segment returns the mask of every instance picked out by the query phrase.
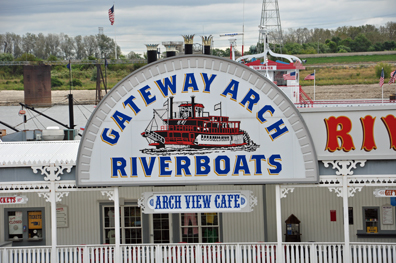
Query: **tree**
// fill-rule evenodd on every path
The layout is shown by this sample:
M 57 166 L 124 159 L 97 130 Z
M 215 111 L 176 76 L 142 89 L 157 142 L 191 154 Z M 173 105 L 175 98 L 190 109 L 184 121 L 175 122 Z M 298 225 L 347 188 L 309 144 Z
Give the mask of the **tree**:
M 15 59 L 23 54 L 23 52 L 21 48 L 22 40 L 21 36 L 17 35 L 13 33 L 12 35 L 13 47 L 13 52 Z
M 65 34 L 61 33 L 60 38 L 61 43 L 60 44 L 60 48 L 62 52 L 65 59 L 73 57 L 75 52 L 74 49 L 75 51 L 74 39 L 69 37 L 67 34 Z
M 216 48 L 215 48 L 213 49 L 212 50 L 212 54 L 215 56 L 222 57 L 226 57 L 225 52 L 224 50 Z
M 77 60 L 78 59 L 83 59 L 85 58 L 87 54 L 86 53 L 86 48 L 84 44 L 83 39 L 81 35 L 79 35 L 74 38 L 75 43 L 76 55 Z
M 58 60 L 56 56 L 52 55 L 50 55 L 47 59 L 47 61 L 57 61 Z
M 14 60 L 17 61 L 37 61 L 38 59 L 32 54 L 25 53 L 23 54 L 19 57 L 16 59 Z
M 388 39 L 388 40 L 392 40 L 396 41 L 396 22 L 390 22 L 386 23 L 386 31 Z
M 337 53 L 346 53 L 351 51 L 352 50 L 348 47 L 343 45 L 338 45 L 337 48 Z
M 337 36 L 333 36 L 331 39 L 331 41 L 335 42 L 338 46 L 339 44 L 339 43 L 341 40 L 341 38 Z
M 12 54 L 8 53 L 0 53 L 0 61 L 12 61 L 14 60 L 14 56 L 13 58 Z
M 345 47 L 350 47 L 351 43 L 353 40 L 349 37 L 347 38 L 346 38 L 340 41 L 339 44 L 340 45 L 347 46 Z
M 252 54 L 257 54 L 257 46 L 253 45 L 252 44 L 249 48 L 249 53 Z
M 132 51 L 128 53 L 127 58 L 130 59 L 142 59 L 141 55 Z
M 353 52 L 364 52 L 368 50 L 368 49 L 371 45 L 371 43 L 364 34 L 359 34 L 351 43 L 350 45 L 352 53 Z
M 27 33 L 22 37 L 22 50 L 26 53 L 33 53 L 33 51 L 35 46 L 36 38 L 37 38 L 35 34 Z
M 98 51 L 98 46 L 96 37 L 92 35 L 88 36 L 84 36 L 83 38 L 83 41 L 86 51 L 87 56 L 95 57 L 95 56 Z
M 385 50 L 394 50 L 396 47 L 396 42 L 394 41 L 385 41 L 383 44 L 384 51 Z
M 98 34 L 96 37 L 99 51 L 100 57 L 100 58 L 104 57 L 104 55 L 105 53 L 108 58 L 112 53 L 114 58 L 114 47 L 113 40 L 107 36 L 103 34 Z
M 46 52 L 44 52 L 48 55 L 53 55 L 58 57 L 60 49 L 60 39 L 58 35 L 54 34 L 48 34 L 46 40 Z
M 329 41 L 327 44 L 333 54 L 334 53 L 337 51 L 337 46 L 336 42 L 332 41 Z
M 46 37 L 41 33 L 39 33 L 36 38 L 34 47 L 33 48 L 33 52 L 37 58 L 39 58 L 44 59 L 48 57 L 48 55 L 46 51 Z

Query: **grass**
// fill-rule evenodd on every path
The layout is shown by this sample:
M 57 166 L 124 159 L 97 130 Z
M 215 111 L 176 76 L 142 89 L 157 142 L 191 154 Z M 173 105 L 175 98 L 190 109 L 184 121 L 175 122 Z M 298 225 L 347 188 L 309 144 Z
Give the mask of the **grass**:
M 304 80 L 305 76 L 314 72 L 316 77 L 315 84 L 319 86 L 330 85 L 341 85 L 364 84 L 374 84 L 379 82 L 379 80 L 375 73 L 375 66 L 355 67 L 343 66 L 333 67 L 329 67 L 315 68 L 306 67 L 306 70 L 300 71 L 300 85 L 305 86 L 309 86 L 313 85 L 313 80 Z M 385 81 L 388 81 L 390 77 L 386 76 Z
M 396 54 L 391 54 L 393 55 L 378 55 L 356 56 L 334 57 L 329 57 L 307 58 L 307 61 L 305 65 L 327 64 L 331 63 L 332 64 L 338 64 L 359 63 L 380 62 L 395 62 L 396 60 Z

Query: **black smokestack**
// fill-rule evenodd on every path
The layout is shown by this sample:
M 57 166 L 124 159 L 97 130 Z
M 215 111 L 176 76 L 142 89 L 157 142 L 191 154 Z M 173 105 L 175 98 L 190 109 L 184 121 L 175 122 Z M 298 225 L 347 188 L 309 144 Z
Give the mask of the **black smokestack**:
M 152 62 L 155 62 L 157 59 L 157 50 L 158 44 L 146 44 L 147 50 L 147 56 L 148 64 Z
M 202 40 L 204 48 L 204 54 L 207 55 L 211 55 L 211 49 L 212 39 L 213 39 L 212 35 L 208 36 L 203 37 L 202 35 Z
M 185 47 L 185 52 L 186 56 L 188 54 L 193 54 L 193 41 L 194 35 L 183 35 Z
M 167 58 L 170 57 L 176 56 L 176 51 L 166 51 L 166 56 Z
M 173 119 L 173 97 L 171 97 L 173 96 L 169 97 L 169 109 L 170 115 L 169 119 Z
M 195 96 L 191 96 L 192 110 L 192 118 L 195 118 Z

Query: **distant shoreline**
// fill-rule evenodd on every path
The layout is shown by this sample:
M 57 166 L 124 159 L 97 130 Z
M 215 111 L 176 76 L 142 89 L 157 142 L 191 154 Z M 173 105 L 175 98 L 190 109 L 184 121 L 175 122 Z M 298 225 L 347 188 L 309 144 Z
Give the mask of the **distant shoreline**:
M 376 84 L 343 85 L 319 86 L 306 86 L 302 89 L 314 100 L 314 91 L 316 100 L 332 100 L 365 99 L 382 99 L 382 89 L 377 82 Z M 0 106 L 16 106 L 20 103 L 24 103 L 24 90 L 0 90 Z M 75 90 L 72 91 L 75 102 L 75 104 L 86 105 L 94 105 L 96 97 L 96 90 Z M 51 92 L 52 105 L 67 105 L 68 101 L 67 97 L 70 92 L 69 90 L 56 90 Z M 385 83 L 383 86 L 383 93 L 384 99 L 388 100 L 391 94 L 396 94 L 396 84 L 390 84 Z M 104 96 L 106 92 L 102 91 L 102 96 Z

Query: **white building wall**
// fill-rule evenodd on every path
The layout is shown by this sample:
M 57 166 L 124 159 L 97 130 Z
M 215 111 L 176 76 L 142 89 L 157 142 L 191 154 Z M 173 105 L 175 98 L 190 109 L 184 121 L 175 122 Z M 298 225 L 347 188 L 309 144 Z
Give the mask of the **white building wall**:
M 313 241 L 320 242 L 344 242 L 344 235 L 342 197 L 337 197 L 337 194 L 329 191 L 328 187 L 304 187 L 300 188 L 296 187 L 292 193 L 288 193 L 286 198 L 281 198 L 282 222 L 282 234 L 286 233 L 286 226 L 285 221 L 292 213 L 300 220 L 301 240 L 303 242 Z M 362 191 L 356 193 L 354 197 L 348 197 L 349 207 L 353 207 L 353 212 L 354 224 L 349 226 L 350 236 L 350 242 L 395 242 L 396 238 L 362 238 L 357 236 L 357 230 L 363 230 L 363 212 L 362 208 L 366 206 L 375 206 L 380 207 L 385 204 L 390 204 L 390 198 L 376 198 L 373 194 L 375 187 L 363 187 Z M 268 222 L 268 241 L 276 241 L 275 185 L 266 185 L 266 191 Z M 381 224 L 381 230 L 396 230 L 395 208 L 393 207 L 394 224 L 390 225 L 385 225 Z M 331 223 L 330 219 L 330 210 L 336 210 L 336 221 Z M 380 213 L 381 223 L 383 217 Z M 285 236 L 283 236 L 283 241 L 285 240 Z
M 231 186 L 217 185 L 215 186 L 160 187 L 120 187 L 120 198 L 127 202 L 137 202 L 143 192 L 154 191 L 158 192 L 197 191 L 215 191 L 238 190 L 249 190 L 253 191 L 253 195 L 257 197 L 258 203 L 253 212 L 247 213 L 223 213 L 222 230 L 223 228 L 223 242 L 235 242 L 264 241 L 264 218 L 262 185 L 252 186 Z M 106 195 L 102 195 L 101 191 L 71 191 L 68 196 L 64 196 L 58 205 L 68 206 L 68 227 L 57 228 L 58 241 L 58 245 L 98 244 L 100 240 L 101 229 L 100 220 L 101 213 L 100 208 L 100 203 L 107 203 L 111 202 Z M 12 208 L 19 207 L 45 207 L 45 224 L 47 245 L 51 245 L 51 207 L 49 202 L 46 202 L 44 198 L 38 197 L 37 193 L 29 193 L 25 195 L 30 199 L 26 205 L 12 205 Z M 4 209 L 0 209 L 0 224 L 4 227 Z M 4 240 L 4 230 L 1 226 L 0 231 L 1 240 Z M 144 225 L 150 222 L 143 222 Z

